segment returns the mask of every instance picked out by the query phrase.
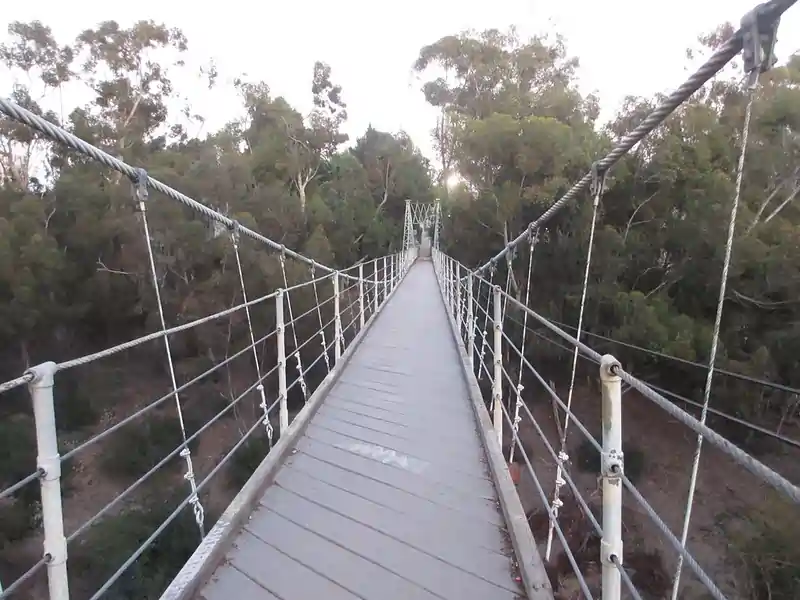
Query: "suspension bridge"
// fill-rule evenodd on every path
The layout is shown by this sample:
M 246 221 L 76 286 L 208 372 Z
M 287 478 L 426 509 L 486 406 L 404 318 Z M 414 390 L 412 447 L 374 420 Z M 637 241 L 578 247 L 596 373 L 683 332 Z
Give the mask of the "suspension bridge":
M 623 496 L 646 514 L 677 557 L 671 598 L 680 598 L 681 574 L 688 570 L 716 600 L 727 596 L 686 547 L 703 443 L 710 444 L 796 505 L 800 502 L 800 488 L 705 425 L 715 361 L 754 91 L 760 74 L 771 67 L 778 20 L 794 1 L 776 0 L 758 6 L 742 20 L 742 28 L 554 204 L 484 265 L 468 268 L 440 250 L 442 215 L 441 205 L 406 202 L 402 250 L 341 270 L 319 263 L 211 209 L 8 100 L 0 100 L 3 114 L 131 179 L 161 324 L 156 332 L 83 357 L 40 364 L 0 386 L 0 393 L 28 386 L 36 424 L 38 469 L 0 492 L 0 501 L 11 499 L 28 485 L 41 486 L 43 557 L 13 581 L 3 581 L 0 598 L 25 598 L 35 582 L 46 580 L 49 600 L 70 600 L 70 550 L 83 533 L 119 509 L 170 460 L 183 459 L 186 490 L 182 501 L 90 598 L 113 597 L 114 586 L 180 514 L 190 510 L 201 535 L 197 548 L 163 593 L 162 600 L 239 598 L 251 600 L 326 598 L 548 599 L 566 597 L 547 569 L 557 547 L 565 555 L 578 584 L 574 597 L 643 598 L 626 567 L 622 535 Z M 584 340 L 584 311 L 597 215 L 607 174 L 614 164 L 741 51 L 750 91 L 736 181 L 707 381 L 699 420 L 667 398 L 668 394 L 631 374 L 611 355 L 601 355 Z M 158 269 L 147 216 L 151 190 L 189 207 L 231 237 L 243 303 L 188 323 L 170 325 L 160 294 Z M 59 447 L 53 396 L 60 374 L 154 343 L 162 346 L 172 390 L 68 451 Z M 182 430 L 174 450 L 85 522 L 67 531 L 62 504 L 61 464 L 159 408 L 174 405 Z M 626 475 L 622 447 L 622 394 L 631 389 L 698 435 L 682 530 L 675 533 Z M 578 326 L 554 323 L 528 307 L 537 239 L 549 220 L 568 203 L 586 195 L 593 203 Z M 250 344 L 191 380 L 179 380 L 171 347 L 176 335 L 235 314 L 244 314 Z M 239 356 L 252 358 L 252 384 L 193 434 L 186 430 L 182 394 Z M 216 522 L 210 522 L 201 498 L 219 473 L 256 432 L 270 440 L 263 460 Z M 191 443 L 224 415 L 254 398 L 260 414 L 202 478 L 197 476 Z M 602 507 L 598 518 L 580 491 L 569 466 L 567 435 L 571 423 L 599 454 Z M 547 330 L 549 340 L 572 353 L 571 382 L 564 398 L 523 352 L 535 328 Z M 596 534 L 599 582 L 590 582 L 559 517 L 567 487 Z M 250 300 L 239 249 L 245 241 L 279 257 L 284 287 Z M 600 440 L 571 411 L 579 358 L 595 363 L 602 411 Z M 523 398 L 523 373 L 564 412 L 558 444 L 551 444 Z M 521 467 L 547 517 L 546 535 L 536 540 L 517 491 Z M 525 422 L 539 433 L 557 476 L 546 482 L 518 433 Z M 519 250 L 527 250 L 523 299 L 510 295 L 508 283 Z M 268 305 L 274 310 L 274 329 L 257 332 L 254 317 Z M 308 266 L 308 280 L 289 284 L 287 260 Z M 257 349 L 274 343 L 278 359 L 267 369 Z M 298 340 L 298 323 L 305 318 L 317 323 L 316 334 Z M 303 409 L 290 416 L 288 397 L 291 390 L 302 394 Z M 313 293 L 313 307 L 300 313 L 297 297 Z M 314 387 L 307 376 L 313 368 L 324 368 L 325 377 Z

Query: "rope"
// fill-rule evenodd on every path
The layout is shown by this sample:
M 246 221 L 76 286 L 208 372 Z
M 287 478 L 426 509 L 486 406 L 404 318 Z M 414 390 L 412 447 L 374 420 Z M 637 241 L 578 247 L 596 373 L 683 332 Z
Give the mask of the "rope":
M 712 341 L 700 420 L 700 425 L 705 425 L 709 406 L 714 368 L 718 351 L 719 338 L 729 271 L 731 262 L 737 214 L 740 200 L 747 145 L 758 74 L 756 70 L 750 82 L 742 132 L 742 145 L 737 168 L 735 191 L 730 213 L 727 239 L 714 325 Z M 685 547 L 689 529 L 703 442 L 703 435 L 699 433 L 693 460 L 681 538 L 681 546 Z M 678 557 L 672 592 L 672 600 L 677 600 L 678 591 L 683 563 L 682 555 Z
M 594 600 L 584 576 L 579 567 L 573 553 L 560 525 L 556 522 L 555 529 L 565 554 L 572 568 L 583 596 L 589 600 Z M 547 498 L 543 488 L 528 457 L 523 448 L 521 448 L 521 453 L 534 483 L 543 505 L 547 507 Z M 502 415 L 508 423 L 512 423 L 508 410 L 501 404 Z M 512 383 L 510 378 L 504 369 L 502 374 Z
M 288 311 L 289 321 L 291 326 L 293 339 L 295 350 L 296 368 L 303 396 L 306 402 L 308 398 L 307 387 L 303 375 L 301 358 L 296 331 L 296 324 L 294 320 L 292 307 L 289 293 L 285 294 Z M 285 288 L 289 288 L 285 266 L 285 258 L 282 252 L 280 256 L 280 264 Z
M 148 198 L 147 181 L 147 173 L 142 169 L 138 169 L 133 179 L 135 196 L 138 202 L 138 207 L 141 217 L 145 241 L 147 248 L 156 299 L 158 306 L 162 332 L 167 330 L 166 324 L 151 239 L 146 214 L 146 202 Z M 186 445 L 179 454 L 185 459 L 187 471 L 183 477 L 190 483 L 191 495 L 188 502 L 192 505 L 194 516 L 202 537 L 204 537 L 204 510 L 197 495 L 197 491 L 190 449 Z M 175 402 L 183 442 L 186 443 L 186 432 L 178 388 L 168 335 L 163 338 Z
M 270 421 L 265 391 L 261 375 L 261 370 L 251 317 L 249 306 L 247 306 L 247 295 L 239 251 L 239 223 L 235 221 L 234 226 L 231 232 L 231 238 L 234 250 L 245 309 L 254 362 L 258 380 L 258 384 L 256 388 L 260 396 L 261 401 L 259 405 L 263 412 L 263 421 L 269 444 L 271 448 L 273 436 L 273 429 Z
M 521 422 L 520 410 L 522 406 L 522 392 L 524 388 L 522 384 L 522 370 L 523 364 L 521 352 L 518 374 L 518 379 L 516 387 L 516 400 L 514 416 L 514 420 L 512 424 L 513 439 L 509 453 L 509 463 L 512 463 L 514 458 L 514 452 L 518 438 L 519 423 Z M 538 238 L 538 230 L 530 234 L 530 242 L 528 272 L 525 295 L 525 305 L 527 306 L 529 302 L 530 284 L 532 273 L 532 268 L 535 245 Z M 521 347 L 524 353 L 526 337 L 528 316 L 525 312 L 522 332 Z
M 576 336 L 576 344 L 574 348 L 570 382 L 567 400 L 567 408 L 564 426 L 561 436 L 559 457 L 555 482 L 555 488 L 552 509 L 552 517 L 550 521 L 545 556 L 545 560 L 549 560 L 552 547 L 554 521 L 558 518 L 558 512 L 563 503 L 560 498 L 560 491 L 565 482 L 562 477 L 563 465 L 570 459 L 565 450 L 568 430 L 572 414 L 571 410 L 579 351 L 577 343 L 580 339 L 583 323 L 593 250 L 597 217 L 600 201 L 604 188 L 605 172 L 599 170 L 597 164 L 593 170 L 594 178 L 593 205 L 586 262 L 583 283 Z

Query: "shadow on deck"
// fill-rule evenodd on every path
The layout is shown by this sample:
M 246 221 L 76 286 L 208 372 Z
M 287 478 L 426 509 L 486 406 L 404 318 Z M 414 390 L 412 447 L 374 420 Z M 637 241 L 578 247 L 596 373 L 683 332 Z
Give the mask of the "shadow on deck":
M 511 599 L 523 596 L 553 599 L 535 548 L 488 423 L 473 381 L 464 368 L 465 354 L 457 344 L 438 289 L 432 263 L 420 260 L 411 269 L 382 310 L 345 354 L 335 375 L 326 380 L 170 586 L 161 599 L 248 600 L 374 599 L 378 600 L 445 599 L 476 600 Z M 519 569 L 516 556 L 526 556 Z

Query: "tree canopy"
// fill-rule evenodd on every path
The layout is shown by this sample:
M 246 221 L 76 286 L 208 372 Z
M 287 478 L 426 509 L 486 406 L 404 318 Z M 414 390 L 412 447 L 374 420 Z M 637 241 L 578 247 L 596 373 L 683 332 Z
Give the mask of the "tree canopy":
M 170 110 L 181 98 L 172 81 L 184 64 L 189 42 L 180 30 L 144 19 L 126 28 L 111 20 L 99 23 L 70 40 L 57 40 L 46 23 L 12 23 L 0 50 L 0 61 L 14 73 L 26 73 L 10 94 L 16 103 L 270 238 L 326 264 L 343 267 L 400 249 L 405 200 L 443 203 L 442 248 L 469 266 L 481 265 L 534 220 L 624 134 L 635 126 L 659 100 L 630 97 L 612 123 L 599 124 L 599 98 L 579 91 L 577 65 L 560 36 L 523 39 L 513 29 L 451 34 L 422 48 L 414 64 L 426 99 L 439 113 L 434 131 L 435 166 L 405 133 L 368 129 L 355 141 L 343 134 L 348 98 L 329 65 L 318 60 L 309 74 L 310 114 L 303 114 L 261 80 L 236 79 L 243 116 L 204 136 L 191 134 L 185 123 L 202 124 L 203 118 L 185 104 L 180 119 Z M 598 220 L 585 321 L 589 332 L 689 361 L 707 362 L 747 95 L 738 78 L 719 75 L 612 169 Z M 34 363 L 75 357 L 150 332 L 160 326 L 144 240 L 127 179 L 9 119 L 0 119 L 0 381 L 14 377 Z M 762 75 L 756 96 L 717 367 L 800 387 L 800 166 L 800 55 Z M 161 294 L 168 323 L 176 325 L 234 305 L 241 290 L 228 235 L 186 207 L 154 194 L 148 209 Z M 531 307 L 553 320 L 573 326 L 577 321 L 592 202 L 583 199 L 566 207 L 539 234 L 533 271 Z M 66 375 L 55 388 L 62 436 L 79 436 L 102 421 L 99 412 L 122 403 L 134 379 L 164 378 L 163 367 L 138 354 L 126 379 L 105 378 L 89 393 Z M 739 380 L 720 378 L 715 385 L 715 408 L 799 438 L 798 398 L 786 391 L 757 389 Z M 77 557 L 79 586 L 90 587 L 119 566 L 118 536 L 131 546 L 169 503 L 151 489 L 130 525 L 110 515 L 94 541 L 103 541 L 104 558 Z M 11 393 L 0 409 L 0 489 L 15 482 L 35 466 L 30 409 L 23 393 Z M 115 592 L 119 598 L 155 598 L 194 546 L 184 537 L 155 548 Z M 696 400 L 701 396 L 705 372 L 661 357 L 610 345 L 608 349 L 646 380 Z M 227 355 L 233 340 L 245 340 L 242 315 L 175 341 L 178 373 Z M 0 579 L 25 570 L 8 559 L 37 517 L 30 496 L 0 506 Z M 257 298 L 285 285 L 277 256 L 247 240 L 241 249 L 248 294 Z M 45 109 L 45 98 L 74 81 L 90 88 L 92 98 L 63 117 Z M 174 440 L 174 423 L 162 417 L 115 448 L 164 436 Z M 527 248 L 496 275 L 511 273 L 512 292 L 519 295 L 527 274 Z M 525 350 L 536 364 L 555 364 L 570 357 L 563 350 L 538 343 Z M 733 427 L 724 432 L 753 451 L 763 449 L 752 432 Z M 730 25 L 701 38 L 699 53 L 712 49 L 731 34 Z M 309 276 L 304 265 L 287 265 L 289 281 Z M 219 85 L 213 64 L 200 72 L 209 86 Z M 133 463 L 107 469 L 132 476 L 141 465 Z M 271 315 L 254 315 L 256 327 L 264 331 Z M 260 446 L 246 459 L 258 464 Z M 191 536 L 192 523 L 175 525 Z
M 521 40 L 515 33 L 491 30 L 445 37 L 422 49 L 415 67 L 425 78 L 424 95 L 441 112 L 434 139 L 444 172 L 457 172 L 464 182 L 447 193 L 447 219 L 441 239 L 448 251 L 468 265 L 482 265 L 559 197 L 610 149 L 613 140 L 633 129 L 660 99 L 627 98 L 621 114 L 603 128 L 598 126 L 598 99 L 579 93 L 576 77 L 577 59 L 569 56 L 561 38 Z M 738 75 L 720 75 L 683 105 L 612 170 L 598 220 L 585 323 L 592 332 L 688 360 L 707 362 L 741 138 L 746 93 Z M 800 256 L 797 251 L 800 138 L 800 55 L 762 75 L 756 97 L 721 338 L 722 358 L 716 366 L 800 386 L 795 348 L 799 340 Z M 559 213 L 540 233 L 536 251 L 532 305 L 549 318 L 575 326 L 587 250 L 591 203 L 588 194 Z M 787 393 L 744 388 L 741 382 L 719 380 L 714 407 L 775 426 L 796 417 L 797 399 Z M 608 348 L 670 389 L 697 398 L 704 380 L 703 370 L 675 371 L 675 364 L 616 347 Z M 729 25 L 701 38 L 699 52 L 711 50 L 733 32 Z M 514 263 L 516 281 L 525 279 L 527 248 Z

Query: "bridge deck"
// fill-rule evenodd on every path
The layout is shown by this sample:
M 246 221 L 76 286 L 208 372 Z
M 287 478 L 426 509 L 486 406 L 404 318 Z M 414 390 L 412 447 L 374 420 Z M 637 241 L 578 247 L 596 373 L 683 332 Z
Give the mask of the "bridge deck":
M 517 598 L 523 593 L 513 571 L 513 553 L 488 469 L 457 350 L 430 262 L 417 262 L 378 317 L 266 492 L 220 567 L 199 594 L 204 600 L 291 600 L 330 599 L 398 600 L 433 599 L 485 600 Z

